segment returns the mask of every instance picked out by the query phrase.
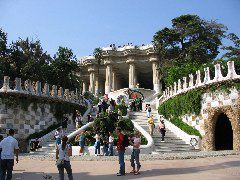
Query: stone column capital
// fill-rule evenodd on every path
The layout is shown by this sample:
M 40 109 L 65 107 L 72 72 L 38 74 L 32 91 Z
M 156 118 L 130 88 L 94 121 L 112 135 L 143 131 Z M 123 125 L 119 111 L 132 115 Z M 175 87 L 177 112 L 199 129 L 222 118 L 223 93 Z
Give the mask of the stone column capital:
M 104 60 L 104 65 L 112 65 L 113 62 L 110 60 Z
M 135 62 L 135 60 L 133 59 L 128 59 L 127 58 L 126 63 L 130 64 L 134 64 Z
M 158 58 L 156 57 L 150 57 L 149 60 L 149 62 L 157 62 L 158 60 Z
M 97 70 L 93 67 L 89 67 L 88 70 L 88 72 L 92 73 L 90 72 L 95 72 Z

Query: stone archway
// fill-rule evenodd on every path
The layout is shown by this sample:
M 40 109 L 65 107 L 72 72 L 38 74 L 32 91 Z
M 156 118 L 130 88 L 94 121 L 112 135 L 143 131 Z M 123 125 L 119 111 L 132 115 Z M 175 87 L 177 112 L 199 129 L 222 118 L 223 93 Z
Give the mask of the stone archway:
M 206 151 L 212 150 L 216 150 L 215 143 L 215 134 L 216 124 L 218 119 L 221 114 L 225 114 L 228 118 L 231 123 L 233 135 L 233 150 L 237 150 L 240 151 L 240 122 L 239 118 L 240 110 L 238 106 L 237 107 L 231 106 L 227 106 L 223 107 L 215 108 L 210 108 L 208 111 L 208 118 L 205 120 L 204 125 L 205 135 L 203 138 L 202 142 L 202 146 L 203 150 L 208 150 Z
M 229 119 L 226 114 L 222 113 L 217 117 L 215 128 L 215 132 L 214 136 L 215 140 L 215 149 L 218 150 L 232 150 L 233 148 L 233 132 L 231 123 Z

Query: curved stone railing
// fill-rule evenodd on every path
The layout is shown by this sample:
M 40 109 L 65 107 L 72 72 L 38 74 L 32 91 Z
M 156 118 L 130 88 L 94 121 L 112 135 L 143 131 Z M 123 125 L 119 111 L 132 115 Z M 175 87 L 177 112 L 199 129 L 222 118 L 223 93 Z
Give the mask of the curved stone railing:
M 221 64 L 216 64 L 214 65 L 215 69 L 215 74 L 213 79 L 211 80 L 210 76 L 210 72 L 209 67 L 205 68 L 204 69 L 204 77 L 202 82 L 201 77 L 201 73 L 199 69 L 196 73 L 197 76 L 195 80 L 194 81 L 194 76 L 191 74 L 189 74 L 189 78 L 187 80 L 187 77 L 183 77 L 183 80 L 179 79 L 178 82 L 174 82 L 174 85 L 169 87 L 168 86 L 164 92 L 163 90 L 163 94 L 158 100 L 160 104 L 175 96 L 186 92 L 197 88 L 216 83 L 229 80 L 240 79 L 240 75 L 237 75 L 235 70 L 234 61 L 228 61 L 227 63 L 228 69 L 227 76 L 225 77 L 223 77 L 221 69 Z
M 42 89 L 42 83 L 39 81 L 33 82 L 29 80 L 24 81 L 24 85 L 22 88 L 22 85 L 21 78 L 15 78 L 14 84 L 14 88 L 10 88 L 10 84 L 9 83 L 10 79 L 8 76 L 4 76 L 3 86 L 1 87 L 0 92 L 1 93 L 16 93 L 20 94 L 25 95 L 35 96 L 43 98 L 50 98 L 62 101 L 64 101 L 77 104 L 85 105 L 83 97 L 81 96 L 77 89 L 76 89 L 75 93 L 74 91 L 69 91 L 69 89 L 65 89 L 65 90 L 61 87 L 58 88 L 56 85 L 52 85 L 51 89 L 50 90 L 50 85 L 48 83 L 44 83 L 44 87 Z
M 90 122 L 80 128 L 73 132 L 67 136 L 69 140 L 71 139 L 82 132 L 84 130 L 91 126 L 93 123 L 94 122 Z M 82 117 L 82 119 L 85 119 L 90 112 L 91 112 L 92 106 L 90 102 L 91 101 L 86 100 L 87 104 L 88 104 L 88 108 L 87 110 Z

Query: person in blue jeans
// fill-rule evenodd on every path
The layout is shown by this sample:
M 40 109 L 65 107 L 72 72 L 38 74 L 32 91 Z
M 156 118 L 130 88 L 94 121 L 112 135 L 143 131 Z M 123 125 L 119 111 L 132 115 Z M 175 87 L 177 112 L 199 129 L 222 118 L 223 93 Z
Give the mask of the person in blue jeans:
M 100 137 L 99 133 L 97 133 L 94 138 L 96 139 L 95 143 L 94 147 L 95 145 L 95 155 L 100 155 Z
M 2 177 L 2 173 L 1 162 L 1 155 L 2 149 L 0 149 L 0 177 Z M 3 136 L 1 134 L 0 137 L 0 143 L 3 139 Z
M 131 160 L 130 158 L 131 165 L 133 169 L 131 172 L 132 173 L 134 173 L 134 175 L 138 175 L 139 173 L 139 172 L 141 165 L 139 161 L 140 148 L 141 142 L 141 134 L 138 132 L 136 132 L 135 136 L 133 138 L 129 138 L 130 141 L 128 142 L 133 146 L 133 150 L 131 156 Z M 137 166 L 137 171 L 135 167 L 135 166 L 135 162 Z
M 108 145 L 108 154 L 109 156 L 113 156 L 113 149 L 114 141 L 114 137 L 112 132 L 109 132 L 109 136 Z
M 124 157 L 125 151 L 124 140 L 124 136 L 121 132 L 121 128 L 119 127 L 117 127 L 115 131 L 116 131 L 116 133 L 118 136 L 117 147 L 119 160 L 120 168 L 119 173 L 117 173 L 117 176 L 124 176 L 125 174 L 125 166 Z
M 83 155 L 84 151 L 85 143 L 85 133 L 84 129 L 81 133 L 79 140 L 79 142 L 80 150 L 79 155 Z

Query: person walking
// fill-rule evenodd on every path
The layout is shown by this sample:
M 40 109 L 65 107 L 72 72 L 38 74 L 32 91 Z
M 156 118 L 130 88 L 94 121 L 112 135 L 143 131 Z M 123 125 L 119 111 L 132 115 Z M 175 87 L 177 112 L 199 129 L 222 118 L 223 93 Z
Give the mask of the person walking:
M 124 176 L 125 174 L 125 166 L 124 157 L 125 151 L 124 140 L 124 136 L 121 132 L 121 128 L 119 127 L 118 126 L 115 130 L 117 135 L 118 135 L 117 148 L 119 161 L 120 167 L 119 173 L 117 173 L 117 176 Z
M 99 100 L 98 105 L 98 112 L 101 113 L 102 111 L 102 102 L 103 101 Z
M 59 173 L 59 178 L 60 180 L 64 180 L 64 168 L 67 171 L 68 177 L 69 180 L 73 180 L 72 170 L 70 162 L 70 158 L 68 157 L 72 156 L 72 149 L 70 145 L 68 144 L 67 143 L 68 139 L 67 136 L 64 135 L 62 138 L 62 143 L 57 146 L 56 153 L 56 163 Z
M 166 130 L 164 120 L 161 116 L 159 120 L 159 126 L 158 124 L 159 131 L 161 134 L 161 142 L 165 142 L 164 139 Z
M 108 144 L 108 148 L 109 154 L 108 152 L 109 156 L 113 156 L 113 149 L 114 141 L 114 137 L 112 132 L 109 132 L 109 139 Z
M 154 122 L 153 115 L 149 117 L 147 121 L 149 127 L 149 131 L 151 136 L 153 135 L 154 126 Z
M 96 133 L 95 138 L 94 136 L 95 140 L 95 146 L 94 144 L 95 148 L 95 154 L 96 156 L 100 155 L 100 137 L 99 133 Z
M 79 111 L 77 109 L 76 112 L 76 116 L 75 121 L 76 125 L 76 129 L 80 128 L 83 124 L 82 121 L 82 117 Z
M 133 146 L 133 150 L 131 156 L 131 160 L 130 158 L 131 165 L 133 169 L 131 172 L 132 173 L 134 173 L 134 175 L 138 175 L 139 173 L 139 172 L 141 165 L 139 161 L 140 148 L 141 142 L 141 136 L 139 132 L 136 132 L 135 136 L 133 138 L 129 138 L 130 141 L 128 142 Z M 134 161 L 135 161 L 137 166 L 137 170 L 136 170 Z
M 14 152 L 16 156 L 16 160 L 17 164 L 19 162 L 18 155 L 19 152 L 18 141 L 13 137 L 15 133 L 16 132 L 12 129 L 10 129 L 7 137 L 3 139 L 0 143 L 0 149 L 2 149 L 1 156 L 1 164 L 2 176 L 1 176 L 3 180 L 5 180 L 5 176 L 7 180 L 11 180 L 12 178 L 12 174 L 14 163 Z M 7 178 L 6 176 L 7 173 Z
M 103 154 L 104 156 L 108 156 L 108 146 L 109 148 L 108 143 L 109 138 L 107 133 L 103 138 Z
M 56 141 L 56 145 L 62 144 L 61 143 L 61 128 L 57 128 L 57 129 L 54 134 L 55 140 Z
M 147 114 L 148 119 L 151 115 L 151 108 L 150 104 L 148 104 L 146 109 L 147 113 Z
M 79 154 L 80 156 L 83 155 L 84 151 L 85 143 L 85 132 L 84 129 L 81 133 L 79 140 L 79 144 L 80 148 Z

